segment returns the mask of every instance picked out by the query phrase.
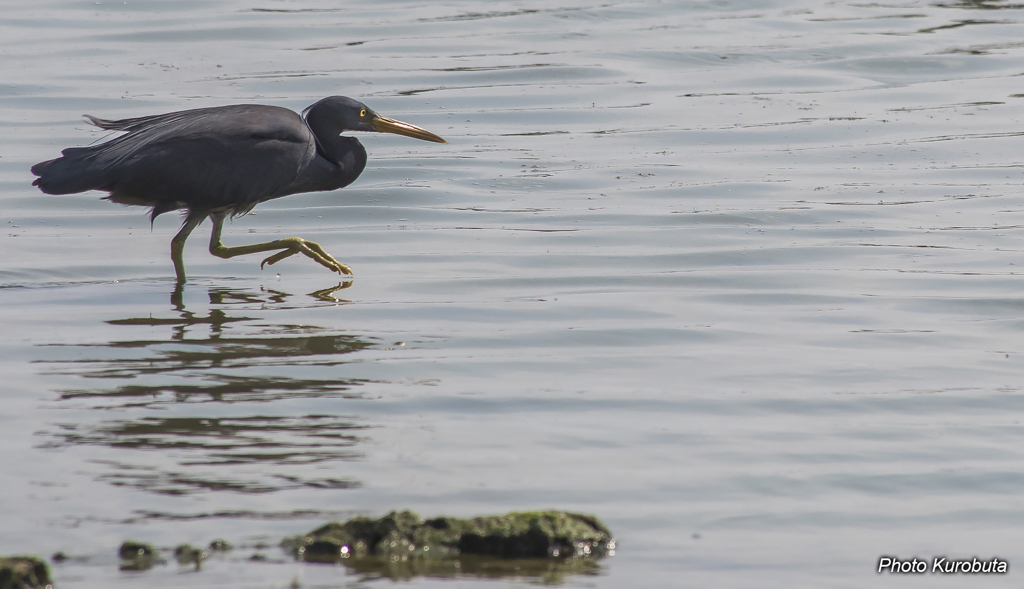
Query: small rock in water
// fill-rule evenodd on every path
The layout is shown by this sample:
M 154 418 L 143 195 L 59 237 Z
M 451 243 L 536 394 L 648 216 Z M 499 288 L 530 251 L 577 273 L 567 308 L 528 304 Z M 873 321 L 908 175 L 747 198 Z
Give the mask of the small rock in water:
M 158 557 L 155 548 L 149 544 L 128 540 L 123 543 L 119 549 L 118 553 L 121 560 L 120 565 L 120 570 L 129 571 L 138 571 L 147 570 L 161 561 Z
M 49 574 L 49 570 L 45 562 L 36 556 L 11 556 L 9 557 L 0 557 L 0 589 L 52 589 L 52 581 Z
M 58 551 L 51 556 L 51 560 L 58 563 L 66 561 L 70 558 L 67 554 L 62 551 Z
M 176 547 L 174 552 L 177 562 L 181 565 L 194 565 L 196 571 L 200 570 L 202 561 L 207 557 L 205 551 L 187 544 L 181 544 Z

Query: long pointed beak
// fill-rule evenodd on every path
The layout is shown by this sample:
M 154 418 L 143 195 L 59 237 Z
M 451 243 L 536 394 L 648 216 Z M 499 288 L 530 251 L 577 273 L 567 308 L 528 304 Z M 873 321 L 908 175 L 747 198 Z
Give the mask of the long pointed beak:
M 435 134 L 410 124 L 386 117 L 378 116 L 370 122 L 370 123 L 376 131 L 397 134 L 422 140 L 440 143 L 447 143 L 447 141 Z

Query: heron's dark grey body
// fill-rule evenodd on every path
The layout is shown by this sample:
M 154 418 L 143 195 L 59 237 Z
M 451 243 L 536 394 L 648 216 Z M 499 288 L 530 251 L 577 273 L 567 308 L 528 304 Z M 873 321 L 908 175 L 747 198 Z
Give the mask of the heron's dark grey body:
M 41 176 L 33 183 L 49 194 L 70 194 L 95 189 L 109 192 L 108 199 L 119 204 L 152 206 L 152 218 L 169 211 L 186 208 L 189 216 L 205 217 L 213 212 L 245 213 L 262 201 L 302 192 L 332 190 L 345 187 L 357 178 L 366 165 L 367 153 L 356 138 L 332 134 L 316 135 L 309 122 L 290 109 L 261 105 L 238 105 L 198 109 L 117 121 L 89 118 L 103 129 L 127 131 L 125 135 L 96 146 L 64 149 L 63 157 L 34 165 L 31 172 Z

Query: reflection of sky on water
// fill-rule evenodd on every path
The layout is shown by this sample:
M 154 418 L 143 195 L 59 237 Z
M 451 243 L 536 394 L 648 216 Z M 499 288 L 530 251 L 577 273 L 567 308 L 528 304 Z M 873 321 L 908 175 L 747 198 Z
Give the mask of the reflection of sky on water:
M 278 291 L 255 292 L 217 287 L 209 289 L 210 306 L 206 314 L 187 310 L 179 290 L 172 294 L 173 311 L 166 316 L 130 317 L 106 322 L 124 328 L 126 339 L 97 343 L 48 346 L 50 354 L 59 347 L 61 358 L 39 361 L 48 373 L 83 377 L 91 386 L 58 391 L 60 401 L 88 401 L 91 408 L 116 417 L 90 421 L 60 421 L 47 434 L 45 447 L 100 446 L 123 451 L 116 460 L 97 458 L 90 461 L 103 467 L 97 477 L 113 485 L 132 486 L 150 492 L 176 495 L 206 491 L 263 493 L 299 487 L 345 489 L 360 484 L 347 476 L 322 473 L 324 465 L 360 459 L 361 432 L 369 427 L 357 417 L 319 414 L 280 414 L 273 401 L 315 397 L 359 398 L 360 379 L 305 378 L 280 374 L 281 367 L 296 367 L 292 373 L 312 372 L 350 362 L 348 355 L 374 345 L 366 339 L 313 326 L 267 324 L 257 317 L 263 304 L 283 305 L 292 295 Z M 154 327 L 171 329 L 167 339 L 131 339 L 133 332 Z M 158 466 L 144 464 L 148 452 L 174 458 Z M 230 404 L 233 415 L 224 415 L 221 404 Z M 168 409 L 178 415 L 153 415 Z
M 223 314 L 216 310 L 211 312 L 211 334 L 205 338 L 186 336 L 183 328 L 175 328 L 175 336 L 168 340 L 126 340 L 99 344 L 70 346 L 80 353 L 91 348 L 103 348 L 105 353 L 82 359 L 46 361 L 55 373 L 79 375 L 86 378 L 112 379 L 122 381 L 153 375 L 165 377 L 152 384 L 119 383 L 109 387 L 60 391 L 64 398 L 87 396 L 108 397 L 123 396 L 150 397 L 150 403 L 164 400 L 161 395 L 172 394 L 175 400 L 190 400 L 192 396 L 204 395 L 216 401 L 267 400 L 284 395 L 303 395 L 346 394 L 361 382 L 357 379 L 308 379 L 252 374 L 252 370 L 272 366 L 294 366 L 306 364 L 327 367 L 347 362 L 340 356 L 364 349 L 372 344 L 347 334 L 325 334 L 317 327 L 278 325 L 258 327 L 256 334 L 234 338 L 222 328 L 230 322 L 247 320 L 213 316 Z M 101 357 L 113 350 L 122 350 L 126 357 Z M 179 383 L 169 384 L 166 377 L 180 377 Z
M 169 494 L 181 494 L 203 490 L 260 493 L 304 486 L 315 488 L 351 488 L 359 483 L 345 478 L 312 478 L 273 472 L 275 467 L 318 464 L 359 459 L 359 453 L 351 450 L 360 440 L 357 432 L 366 428 L 349 418 L 317 415 L 290 417 L 256 416 L 237 418 L 143 418 L 132 420 L 111 420 L 83 427 L 77 424 L 60 423 L 48 447 L 58 447 L 72 445 L 101 445 L 124 450 L 141 450 L 171 453 L 181 457 L 178 463 L 181 471 L 163 472 L 153 467 L 108 461 L 104 463 L 113 471 L 99 477 L 115 485 L 129 485 L 148 491 Z M 263 466 L 271 471 L 269 478 L 231 476 L 232 467 Z M 204 475 L 214 471 L 222 473 L 219 478 Z

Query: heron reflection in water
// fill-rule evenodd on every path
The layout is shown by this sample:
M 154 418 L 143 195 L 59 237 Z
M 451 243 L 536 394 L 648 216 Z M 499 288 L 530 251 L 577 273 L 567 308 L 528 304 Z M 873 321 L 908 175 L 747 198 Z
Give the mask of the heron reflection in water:
M 182 253 L 187 236 L 208 216 L 213 222 L 209 252 L 224 259 L 247 254 L 277 251 L 262 262 L 261 269 L 300 252 L 330 270 L 351 275 L 351 269 L 328 254 L 319 244 L 297 237 L 229 248 L 220 242 L 224 217 L 246 214 L 261 202 L 297 193 L 335 190 L 351 184 L 365 168 L 368 154 L 357 139 L 341 134 L 348 130 L 392 133 L 444 144 L 446 140 L 421 128 L 377 114 L 367 106 L 348 97 L 334 96 L 317 101 L 300 114 L 282 107 L 262 105 L 239 105 L 205 108 L 113 121 L 85 115 L 94 125 L 107 130 L 126 131 L 123 135 L 100 145 L 62 150 L 62 157 L 36 164 L 30 170 L 38 177 L 33 184 L 48 194 L 68 194 L 94 190 L 110 192 L 105 198 L 116 203 L 151 207 L 151 221 L 161 214 L 183 209 L 185 221 L 170 246 L 178 284 L 186 282 Z

